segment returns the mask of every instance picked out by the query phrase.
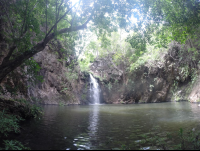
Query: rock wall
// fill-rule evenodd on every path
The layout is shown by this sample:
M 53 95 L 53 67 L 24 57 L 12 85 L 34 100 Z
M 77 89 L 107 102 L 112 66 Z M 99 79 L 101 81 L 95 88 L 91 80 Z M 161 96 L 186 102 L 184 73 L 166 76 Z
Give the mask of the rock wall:
M 120 80 L 122 75 L 120 71 L 118 70 L 122 70 L 124 67 L 124 65 L 122 64 L 118 65 L 117 68 L 117 69 L 113 67 L 113 65 L 110 59 L 111 59 L 112 55 L 111 53 L 109 56 L 105 56 L 101 58 L 96 58 L 95 60 L 90 67 L 90 69 L 94 76 L 101 78 L 107 81 Z
M 0 96 L 1 98 L 10 99 L 25 99 L 35 103 L 46 104 L 57 104 L 61 105 L 80 104 L 89 104 L 89 74 L 81 72 L 77 63 L 72 70 L 68 67 L 73 60 L 73 56 L 69 55 L 67 60 L 63 59 L 63 55 L 60 50 L 62 47 L 59 42 L 52 41 L 50 45 L 46 46 L 44 50 L 34 56 L 34 60 L 38 63 L 41 69 L 37 74 L 43 77 L 43 82 L 31 82 L 27 79 L 32 77 L 29 75 L 23 75 L 20 68 L 16 69 L 13 73 L 6 77 L 0 87 L 2 90 Z M 15 95 L 9 93 L 15 89 Z M 50 46 L 55 45 L 59 45 L 55 48 Z M 26 67 L 22 69 L 26 72 Z
M 124 64 L 117 65 L 117 69 L 113 65 L 110 56 L 102 58 L 97 58 L 89 69 L 98 80 L 101 88 L 101 103 L 141 103 L 160 102 L 171 101 L 188 100 L 191 102 L 200 102 L 200 76 L 199 69 L 200 65 L 198 59 L 200 56 L 200 49 L 198 45 L 193 42 L 192 48 L 189 41 L 184 45 L 174 42 L 170 44 L 169 50 L 166 52 L 162 52 L 159 59 L 145 64 L 131 72 L 123 74 L 121 72 L 125 68 Z M 3 82 L 0 84 L 1 98 L 10 99 L 24 99 L 43 104 L 58 104 L 62 105 L 77 104 L 90 104 L 90 90 L 89 74 L 85 72 L 81 72 L 78 65 L 75 65 L 73 69 L 69 68 L 70 62 L 74 59 L 73 56 L 68 55 L 68 59 L 62 59 L 63 54 L 60 50 L 62 46 L 59 44 L 57 48 L 53 48 L 49 45 L 41 52 L 35 55 L 34 59 L 42 69 L 37 73 L 45 78 L 43 82 L 32 83 L 28 81 L 29 75 L 24 75 L 21 67 L 18 68 L 5 78 Z M 7 45 L 3 43 L 0 44 L 1 52 L 0 62 L 6 54 Z M 194 47 L 198 53 L 194 51 L 187 51 Z M 22 69 L 26 72 L 26 67 Z
M 41 102 L 39 103 L 48 104 L 61 104 L 65 105 L 74 104 L 88 104 L 89 96 L 89 74 L 87 73 L 81 73 L 81 72 L 78 65 L 74 65 L 74 69 L 69 70 L 68 66 L 70 63 L 70 58 L 67 59 L 67 61 L 60 61 L 61 54 L 60 54 L 58 50 L 56 55 L 55 51 L 48 47 L 46 49 L 34 56 L 35 61 L 40 65 L 41 69 L 39 73 L 41 75 L 45 78 L 43 82 L 32 85 L 28 90 L 29 94 L 33 99 L 32 100 L 35 98 Z M 73 60 L 72 58 L 71 61 Z
M 27 82 L 27 77 L 22 74 L 22 71 L 20 67 L 18 67 L 18 68 L 9 74 L 0 84 L 0 98 L 8 100 L 9 99 L 27 99 L 28 97 L 28 93 L 26 84 Z M 2 40 L 4 38 L 0 38 L 0 65 L 1 65 L 3 60 L 6 56 L 7 55 L 9 46 Z
M 200 80 L 199 65 L 198 58 L 200 57 L 199 53 L 197 54 L 193 51 L 188 51 L 191 47 L 190 42 L 188 41 L 184 46 L 176 42 L 171 43 L 167 52 L 161 52 L 159 60 L 154 60 L 156 61 L 146 63 L 133 71 L 127 74 L 126 75 L 126 81 L 122 80 L 122 76 L 119 72 L 115 72 L 115 70 L 106 58 L 99 58 L 95 61 L 91 67 L 91 70 L 99 79 L 104 99 L 106 103 L 141 103 L 160 102 L 173 101 L 188 100 L 192 102 L 196 102 L 200 101 Z M 198 45 L 193 44 L 193 47 L 198 51 L 196 52 L 200 52 L 200 49 Z M 107 75 L 106 77 L 103 75 Z
M 113 67 L 113 64 L 111 60 L 112 56 L 112 54 L 108 55 L 110 56 L 105 56 L 101 58 L 100 57 L 95 59 L 95 61 L 91 64 L 90 68 L 90 72 L 97 78 L 101 89 L 101 101 L 105 103 L 115 103 L 115 99 L 116 101 L 119 97 L 119 91 L 123 88 L 122 73 L 119 71 L 124 69 L 124 65 L 122 64 L 120 64 L 115 67 Z

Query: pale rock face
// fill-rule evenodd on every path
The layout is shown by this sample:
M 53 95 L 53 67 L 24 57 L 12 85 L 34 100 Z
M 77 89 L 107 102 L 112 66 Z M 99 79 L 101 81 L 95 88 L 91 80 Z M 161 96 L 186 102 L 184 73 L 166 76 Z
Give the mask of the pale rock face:
M 32 83 L 27 81 L 27 77 L 22 76 L 18 69 L 14 71 L 15 76 L 6 78 L 1 84 L 4 89 L 6 84 L 13 88 L 20 86 L 17 91 L 17 95 L 13 96 L 9 93 L 7 93 L 4 95 L 1 94 L 1 97 L 8 99 L 24 99 L 43 104 L 60 104 L 64 105 L 77 104 L 89 104 L 89 97 L 89 74 L 81 73 L 79 68 L 75 70 L 77 78 L 72 80 L 67 76 L 68 70 L 66 67 L 66 61 L 60 61 L 60 54 L 55 54 L 56 50 L 52 50 L 47 46 L 42 52 L 38 53 L 34 56 L 34 60 L 38 63 L 41 68 L 38 74 L 42 76 L 45 81 L 37 83 Z M 72 58 L 71 57 L 68 61 Z
M 58 61 L 58 57 L 55 53 L 48 49 L 48 46 L 46 49 L 41 52 L 35 55 L 34 58 L 39 65 L 41 66 L 41 69 L 39 74 L 43 76 L 45 80 L 41 83 L 39 83 L 28 88 L 29 96 L 34 97 L 42 101 L 41 102 L 41 103 L 46 104 L 59 104 L 61 103 L 65 105 L 74 104 L 88 104 L 87 99 L 89 91 L 89 90 L 85 89 L 87 86 L 89 78 L 80 73 L 77 73 L 77 74 L 79 78 L 75 80 L 71 81 L 69 79 L 66 74 L 68 71 L 66 67 L 65 66 L 65 62 Z M 82 97 L 84 94 L 85 98 Z
M 97 58 L 90 68 L 93 73 L 98 77 L 100 77 L 100 86 L 102 91 L 103 97 L 106 103 L 121 103 L 125 104 L 134 103 L 141 103 L 160 102 L 173 101 L 188 100 L 192 102 L 200 102 L 200 79 L 199 75 L 193 85 L 192 83 L 190 75 L 192 75 L 192 70 L 189 69 L 198 67 L 198 62 L 191 61 L 192 55 L 187 53 L 187 43 L 185 47 L 176 42 L 172 42 L 167 52 L 160 54 L 160 61 L 151 62 L 155 65 L 144 64 L 129 75 L 125 77 L 125 81 L 123 75 L 114 68 L 108 58 L 108 57 L 101 58 Z M 123 70 L 124 64 L 118 66 L 119 70 Z M 177 83 L 177 87 L 174 86 L 174 81 L 178 82 Z
M 177 99 L 182 100 L 189 100 L 192 102 L 198 102 L 200 99 L 200 81 L 199 72 L 195 82 L 191 85 L 191 76 L 192 70 L 189 70 L 187 75 L 182 73 L 186 68 L 184 70 L 180 63 L 188 65 L 188 69 L 195 67 L 195 62 L 189 65 L 190 61 L 187 55 L 183 54 L 182 58 L 179 58 L 178 54 L 181 49 L 180 44 L 174 43 L 168 51 L 168 52 L 162 55 L 162 63 L 155 63 L 151 67 L 147 64 L 145 64 L 125 78 L 120 71 L 126 66 L 121 64 L 116 67 L 120 70 L 114 68 L 108 58 L 97 58 L 95 62 L 91 65 L 90 69 L 94 76 L 99 76 L 98 80 L 101 91 L 100 96 L 101 102 L 110 103 L 137 103 L 160 102 L 175 100 Z M 71 58 L 69 58 L 67 62 L 59 61 L 60 55 L 56 54 L 56 50 L 51 50 L 48 46 L 43 51 L 35 55 L 34 58 L 41 68 L 40 72 L 38 74 L 44 76 L 44 82 L 40 83 L 31 83 L 27 81 L 27 77 L 23 77 L 19 69 L 15 69 L 13 78 L 8 76 L 0 85 L 5 89 L 5 84 L 9 85 L 10 88 L 20 87 L 18 89 L 17 95 L 13 96 L 9 93 L 4 94 L 0 96 L 9 99 L 23 98 L 33 101 L 37 100 L 39 103 L 46 104 L 62 104 L 66 105 L 73 104 L 87 104 L 91 103 L 89 98 L 90 78 L 89 74 L 85 73 L 81 73 L 79 68 L 75 69 L 78 79 L 72 80 L 67 76 L 68 71 L 66 67 L 70 62 Z M 174 82 L 175 80 L 179 83 L 176 90 L 173 89 Z M 4 53 L 0 51 L 0 64 L 4 54 Z M 196 62 L 196 66 L 200 66 Z M 190 91 L 186 91 L 190 88 Z
M 192 87 L 190 95 L 188 97 L 191 102 L 199 102 L 200 100 L 200 76 L 198 76 L 196 81 L 195 82 L 193 87 Z

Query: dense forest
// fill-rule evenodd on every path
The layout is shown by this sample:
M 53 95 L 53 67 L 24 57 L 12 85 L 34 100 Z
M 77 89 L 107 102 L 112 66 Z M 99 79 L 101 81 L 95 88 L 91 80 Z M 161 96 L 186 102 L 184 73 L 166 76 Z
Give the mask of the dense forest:
M 0 110 L 0 137 L 3 141 L 0 141 L 0 149 L 29 149 L 23 146 L 19 141 L 6 140 L 6 137 L 12 132 L 20 132 L 19 122 L 35 118 L 39 118 L 43 115 L 40 105 L 49 104 L 55 104 L 60 106 L 71 105 L 85 105 L 94 104 L 94 100 L 91 97 L 91 86 L 96 87 L 90 80 L 93 75 L 99 85 L 100 92 L 98 91 L 99 102 L 105 104 L 127 104 L 171 102 L 187 101 L 191 103 L 200 103 L 200 80 L 199 76 L 200 58 L 200 0 L 0 0 Z M 194 135 L 195 140 L 191 140 L 196 143 L 193 149 L 200 149 L 199 136 Z M 180 137 L 182 142 L 178 149 L 188 149 L 187 143 L 183 143 L 183 137 Z M 168 149 L 163 145 L 158 146 L 163 149 Z M 179 133 L 182 135 L 182 128 Z

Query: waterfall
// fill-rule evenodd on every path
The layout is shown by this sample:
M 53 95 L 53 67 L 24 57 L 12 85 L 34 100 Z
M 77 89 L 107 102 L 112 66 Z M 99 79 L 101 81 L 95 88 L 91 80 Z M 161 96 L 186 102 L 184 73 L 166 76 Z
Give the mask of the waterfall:
M 96 104 L 100 104 L 100 99 L 99 90 L 99 86 L 97 81 L 90 73 L 90 98 L 91 98 L 93 103 Z

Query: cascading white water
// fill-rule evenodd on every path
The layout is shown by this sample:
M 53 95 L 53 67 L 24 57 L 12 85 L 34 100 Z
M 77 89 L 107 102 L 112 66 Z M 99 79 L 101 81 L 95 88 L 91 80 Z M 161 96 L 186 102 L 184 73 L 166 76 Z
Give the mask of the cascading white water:
M 100 104 L 100 97 L 99 90 L 100 92 L 99 87 L 97 80 L 90 74 L 90 90 L 92 94 L 91 97 L 95 105 L 96 104 Z

